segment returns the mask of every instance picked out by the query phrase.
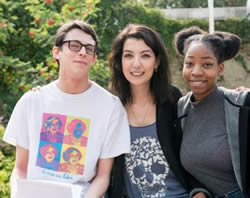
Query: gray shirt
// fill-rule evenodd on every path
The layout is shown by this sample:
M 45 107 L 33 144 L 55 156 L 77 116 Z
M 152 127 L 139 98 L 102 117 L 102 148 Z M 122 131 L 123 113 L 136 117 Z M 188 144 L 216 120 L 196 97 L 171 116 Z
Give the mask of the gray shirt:
M 214 195 L 218 196 L 239 188 L 233 171 L 232 162 L 226 129 L 224 106 L 224 97 L 222 92 L 217 89 L 208 96 L 198 103 L 190 101 L 191 107 L 188 112 L 188 115 L 185 121 L 182 144 L 181 147 L 181 161 L 185 169 L 189 172 L 209 189 Z
M 189 197 L 185 190 L 182 186 L 177 180 L 175 176 L 171 170 L 169 170 L 169 167 L 158 140 L 156 129 L 156 123 L 148 126 L 142 127 L 134 127 L 130 126 L 131 134 L 131 150 L 130 154 L 127 154 L 125 158 L 125 169 L 124 173 L 125 179 L 125 184 L 128 195 L 131 198 L 185 198 Z

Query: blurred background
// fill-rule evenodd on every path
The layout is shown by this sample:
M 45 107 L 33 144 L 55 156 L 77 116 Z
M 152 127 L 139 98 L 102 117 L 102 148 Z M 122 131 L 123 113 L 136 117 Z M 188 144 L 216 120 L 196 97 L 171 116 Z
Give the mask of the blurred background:
M 109 82 L 109 70 L 106 59 L 115 35 L 125 26 L 129 23 L 139 23 L 147 25 L 151 27 L 160 33 L 167 47 L 173 76 L 173 83 L 181 89 L 184 94 L 188 91 L 185 87 L 181 77 L 182 62 L 181 58 L 176 55 L 173 49 L 172 43 L 174 34 L 181 29 L 192 25 L 196 25 L 205 30 L 209 31 L 209 18 L 208 1 L 204 0 L 115 0 L 8 0 L 0 0 L 0 198 L 9 198 L 9 178 L 14 162 L 14 148 L 5 144 L 1 139 L 10 115 L 17 100 L 27 91 L 31 88 L 40 85 L 46 84 L 57 78 L 58 70 L 56 62 L 52 57 L 51 50 L 54 43 L 54 36 L 57 29 L 61 24 L 69 20 L 76 19 L 82 19 L 93 25 L 99 37 L 100 44 L 100 48 L 98 60 L 91 70 L 90 78 L 107 89 Z M 234 59 L 225 63 L 225 73 L 219 80 L 219 84 L 229 88 L 235 88 L 241 85 L 250 87 L 250 1 L 242 0 L 217 0 L 213 3 L 214 21 L 214 30 L 228 31 L 239 35 L 242 39 L 242 47 L 238 56 Z

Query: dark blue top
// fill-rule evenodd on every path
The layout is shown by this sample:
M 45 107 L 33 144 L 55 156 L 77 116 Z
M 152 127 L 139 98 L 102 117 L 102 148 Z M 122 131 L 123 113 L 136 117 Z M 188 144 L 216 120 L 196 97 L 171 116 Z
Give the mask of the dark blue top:
M 177 180 L 174 174 L 170 169 L 162 150 L 157 136 L 156 129 L 156 122 L 154 124 L 142 127 L 136 127 L 130 126 L 131 136 L 131 152 L 125 156 L 125 165 L 124 174 L 126 190 L 129 197 L 134 198 L 172 198 L 189 197 L 184 188 Z

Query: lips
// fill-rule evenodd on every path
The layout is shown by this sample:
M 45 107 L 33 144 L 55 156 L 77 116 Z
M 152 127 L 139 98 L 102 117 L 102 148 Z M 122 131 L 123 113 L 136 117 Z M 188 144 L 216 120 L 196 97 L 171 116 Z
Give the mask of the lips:
M 190 83 L 202 83 L 207 82 L 207 80 L 189 80 Z
M 195 87 L 204 85 L 207 81 L 208 80 L 189 80 L 189 84 L 192 86 L 196 86 Z
M 79 64 L 83 64 L 85 65 L 88 64 L 84 61 L 80 60 L 75 60 L 74 62 Z
M 145 73 L 143 72 L 130 72 L 130 74 L 137 77 L 137 76 L 141 76 Z

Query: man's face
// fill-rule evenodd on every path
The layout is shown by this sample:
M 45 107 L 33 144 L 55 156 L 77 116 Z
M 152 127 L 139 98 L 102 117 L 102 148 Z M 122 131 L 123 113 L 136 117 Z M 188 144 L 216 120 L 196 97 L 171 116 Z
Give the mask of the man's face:
M 92 64 L 94 64 L 97 58 L 97 56 L 95 55 L 91 55 L 86 53 L 86 49 L 83 45 L 80 51 L 74 51 L 69 48 L 69 43 L 64 43 L 61 47 L 61 49 L 60 49 L 56 47 L 53 48 L 53 54 L 54 58 L 58 59 L 60 63 L 60 69 L 59 76 L 62 78 L 66 79 L 79 80 L 88 78 L 88 73 L 90 68 Z M 73 29 L 67 33 L 64 39 L 64 41 L 76 40 L 82 44 L 87 45 L 91 45 L 95 46 L 95 42 L 91 35 L 88 34 L 79 29 Z

